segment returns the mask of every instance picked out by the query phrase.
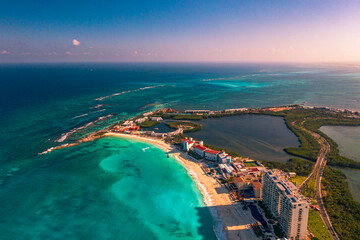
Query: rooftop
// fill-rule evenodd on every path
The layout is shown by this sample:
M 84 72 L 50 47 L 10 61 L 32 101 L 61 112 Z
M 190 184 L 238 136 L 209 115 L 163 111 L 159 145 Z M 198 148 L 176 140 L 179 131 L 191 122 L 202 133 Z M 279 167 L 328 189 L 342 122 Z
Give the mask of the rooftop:
M 201 145 L 198 145 L 194 146 L 194 147 L 202 151 L 207 150 L 207 148 Z
M 256 189 L 261 189 L 262 185 L 260 182 L 254 181 L 253 180 L 252 184 L 254 187 L 254 189 L 258 190 Z
M 307 202 L 304 196 L 299 192 L 297 187 L 292 183 L 288 181 L 285 177 L 285 173 L 281 171 L 277 170 L 272 170 L 266 172 L 271 178 L 276 185 L 279 190 L 281 190 L 282 194 L 293 204 L 298 204 L 302 203 Z
M 235 181 L 239 183 L 246 182 L 240 177 L 235 177 L 234 180 Z
M 215 155 L 220 153 L 220 151 L 212 150 L 210 149 L 208 149 L 207 148 L 206 153 L 215 154 Z

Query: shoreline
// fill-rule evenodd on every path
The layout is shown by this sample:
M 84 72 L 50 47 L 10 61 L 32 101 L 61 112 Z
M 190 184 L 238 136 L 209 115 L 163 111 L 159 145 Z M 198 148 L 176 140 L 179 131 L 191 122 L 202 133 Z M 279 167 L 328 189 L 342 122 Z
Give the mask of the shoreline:
M 178 150 L 173 146 L 159 139 L 147 138 L 139 136 L 119 133 L 107 133 L 103 136 L 111 136 L 125 138 L 129 138 L 147 142 L 160 148 L 166 152 L 168 152 L 186 169 L 188 174 L 196 184 L 203 197 L 203 201 L 209 209 L 213 219 L 213 226 L 215 234 L 219 240 L 228 239 L 226 240 L 241 239 L 258 239 L 251 229 L 250 224 L 257 222 L 252 216 L 250 210 L 244 210 L 232 201 L 228 192 L 225 186 L 221 185 L 212 177 L 207 175 L 200 166 L 199 162 L 192 159 L 185 153 Z

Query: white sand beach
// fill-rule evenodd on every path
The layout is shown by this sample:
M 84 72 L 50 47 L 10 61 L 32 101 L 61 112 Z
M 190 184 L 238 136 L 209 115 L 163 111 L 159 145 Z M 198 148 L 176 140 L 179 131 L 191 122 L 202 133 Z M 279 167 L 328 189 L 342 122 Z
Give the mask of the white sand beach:
M 161 140 L 133 135 L 118 133 L 106 133 L 107 136 L 114 136 L 126 138 L 131 138 L 151 143 L 163 149 L 164 151 L 169 152 L 186 168 L 189 174 L 197 184 L 206 204 L 210 209 L 216 223 L 215 228 L 217 235 L 219 239 L 237 240 L 241 239 L 245 240 L 254 239 L 258 239 L 251 229 L 250 224 L 257 222 L 252 216 L 249 210 L 245 211 L 237 204 L 232 201 L 226 188 L 220 184 L 212 177 L 206 174 L 202 169 L 199 163 L 195 160 L 189 157 L 187 154 L 176 149 L 176 147 L 170 145 Z M 218 229 L 222 227 L 222 231 Z

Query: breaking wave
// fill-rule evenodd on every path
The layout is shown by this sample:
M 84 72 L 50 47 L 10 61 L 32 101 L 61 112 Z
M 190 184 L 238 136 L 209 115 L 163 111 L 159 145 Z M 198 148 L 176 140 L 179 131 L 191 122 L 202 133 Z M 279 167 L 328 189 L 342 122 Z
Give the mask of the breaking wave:
M 88 114 L 88 113 L 80 115 L 79 115 L 72 118 L 73 119 L 79 118 L 85 116 L 89 115 Z
M 54 141 L 56 142 L 61 142 L 65 141 L 68 137 L 77 132 L 80 130 L 84 129 L 92 125 L 93 124 L 98 122 L 107 118 L 109 118 L 113 115 L 111 114 L 104 116 L 98 118 L 94 121 L 88 123 L 84 125 L 73 129 L 68 132 L 65 133 L 61 135 L 62 136 L 58 139 Z
M 139 88 L 140 89 L 129 90 L 117 93 L 116 93 L 106 96 L 94 99 L 97 101 L 101 101 L 105 99 L 120 95 L 126 94 L 127 93 L 140 91 L 144 90 L 149 89 L 160 87 L 166 86 L 164 85 L 154 85 L 156 86 L 151 86 Z

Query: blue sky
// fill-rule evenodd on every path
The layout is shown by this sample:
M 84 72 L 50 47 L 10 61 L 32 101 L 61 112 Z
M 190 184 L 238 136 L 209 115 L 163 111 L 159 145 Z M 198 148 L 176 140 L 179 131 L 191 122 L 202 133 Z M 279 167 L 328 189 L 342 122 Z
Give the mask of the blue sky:
M 84 61 L 226 61 L 253 62 L 320 61 L 354 62 L 360 61 L 360 1 L 323 1 L 313 0 L 293 1 L 289 0 L 259 1 L 190 1 L 186 0 L 180 1 L 66 1 L 27 1 L 23 0 L 15 1 L 3 0 L 0 9 L 0 62 L 61 62 Z

